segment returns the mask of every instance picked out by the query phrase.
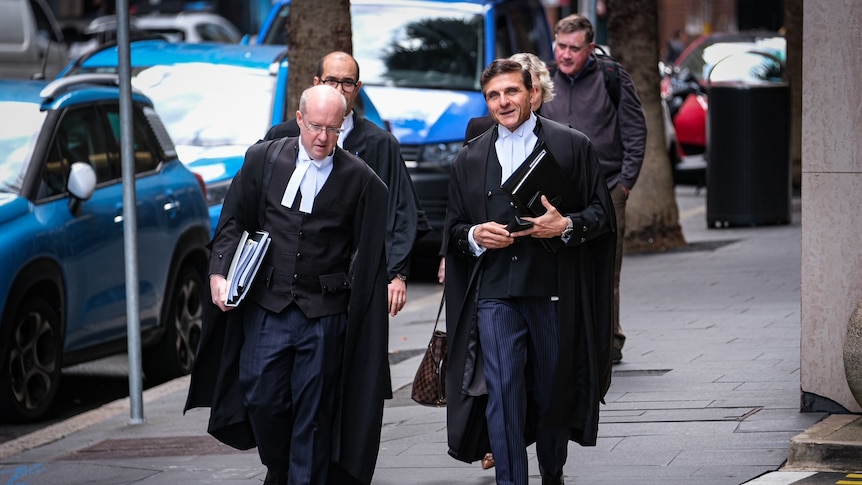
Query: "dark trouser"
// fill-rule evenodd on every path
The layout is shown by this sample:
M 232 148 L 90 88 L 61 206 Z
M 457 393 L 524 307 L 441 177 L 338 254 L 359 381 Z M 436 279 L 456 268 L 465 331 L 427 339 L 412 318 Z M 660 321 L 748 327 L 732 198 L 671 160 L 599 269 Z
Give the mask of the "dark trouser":
M 478 303 L 478 325 L 481 349 L 484 360 L 484 372 L 488 390 L 488 402 L 486 411 L 491 449 L 494 455 L 497 485 L 526 485 L 528 481 L 528 469 L 524 434 L 527 412 L 527 399 L 534 399 L 539 415 L 536 442 L 537 457 L 542 470 L 553 477 L 561 473 L 567 454 L 568 430 L 544 427 L 543 417 L 550 404 L 558 359 L 557 304 L 548 298 L 513 298 L 509 299 L 481 299 Z
M 620 278 L 626 222 L 625 212 L 626 208 L 627 197 L 618 183 L 610 192 L 615 211 L 617 231 L 616 236 L 616 254 L 614 272 L 614 290 L 612 314 L 613 332 L 613 345 L 615 349 L 622 350 L 626 338 L 621 328 L 620 321 L 619 300 L 620 302 Z
M 334 404 L 335 388 L 340 370 L 346 320 L 343 314 L 309 320 L 296 305 L 291 305 L 279 314 L 271 313 L 248 301 L 244 324 L 245 339 L 240 356 L 240 381 L 243 387 L 250 420 L 262 462 L 275 477 L 288 477 L 288 483 L 325 484 L 330 458 L 330 441 Z

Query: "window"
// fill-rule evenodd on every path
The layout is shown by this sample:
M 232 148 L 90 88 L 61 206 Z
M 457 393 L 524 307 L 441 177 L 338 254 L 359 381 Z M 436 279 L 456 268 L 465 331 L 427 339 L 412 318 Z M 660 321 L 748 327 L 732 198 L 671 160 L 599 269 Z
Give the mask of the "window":
M 65 175 L 73 163 L 80 162 L 89 163 L 95 170 L 98 184 L 110 182 L 120 177 L 119 169 L 109 149 L 109 144 L 106 138 L 101 119 L 95 107 L 88 107 L 68 111 L 64 115 L 58 127 L 50 153 L 57 157 L 53 162 L 58 162 Z
M 219 25 L 207 23 L 209 24 L 201 24 L 196 26 L 195 29 L 200 38 L 201 41 L 208 41 L 228 43 L 232 43 L 237 42 L 237 39 L 225 28 Z
M 42 180 L 37 197 L 39 199 L 48 198 L 65 193 L 67 180 L 71 165 L 68 158 L 63 156 L 60 149 L 61 143 L 52 143 L 48 153 L 48 156 L 43 173 Z
M 133 114 L 133 148 L 136 174 L 142 173 L 155 170 L 160 162 L 159 158 L 150 141 L 151 136 L 150 134 L 148 121 L 139 110 L 135 110 Z M 118 106 L 112 106 L 107 109 L 108 121 L 114 134 L 116 140 L 121 140 L 120 125 L 120 115 Z
M 361 67 L 361 77 L 366 85 L 388 85 L 427 88 L 442 88 L 456 90 L 478 90 L 482 67 L 484 38 L 483 17 L 479 15 L 420 4 L 416 6 L 399 4 L 384 7 L 356 5 L 351 9 L 353 27 L 354 55 Z
M 31 6 L 34 15 L 34 19 L 36 23 L 38 34 L 42 37 L 53 42 L 61 42 L 59 35 L 55 30 L 46 12 L 42 8 L 41 3 L 31 0 Z

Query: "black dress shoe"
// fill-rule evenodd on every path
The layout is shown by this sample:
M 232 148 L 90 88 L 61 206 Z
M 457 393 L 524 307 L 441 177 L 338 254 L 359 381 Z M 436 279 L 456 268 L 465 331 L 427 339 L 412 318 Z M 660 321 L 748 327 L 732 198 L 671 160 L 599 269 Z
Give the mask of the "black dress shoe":
M 621 349 L 614 348 L 612 354 L 612 364 L 615 365 L 621 363 L 622 358 L 622 354 Z
M 564 481 L 562 473 L 556 477 L 542 476 L 542 485 L 564 485 Z

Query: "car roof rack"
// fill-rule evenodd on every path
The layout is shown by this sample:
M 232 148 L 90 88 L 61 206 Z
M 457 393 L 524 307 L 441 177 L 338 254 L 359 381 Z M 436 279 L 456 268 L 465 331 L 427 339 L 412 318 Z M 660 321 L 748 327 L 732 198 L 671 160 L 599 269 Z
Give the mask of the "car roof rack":
M 68 90 L 72 86 L 83 84 L 94 84 L 106 86 L 119 86 L 119 75 L 114 73 L 87 73 L 73 75 L 54 80 L 44 87 L 40 93 L 40 97 L 44 99 L 52 99 Z

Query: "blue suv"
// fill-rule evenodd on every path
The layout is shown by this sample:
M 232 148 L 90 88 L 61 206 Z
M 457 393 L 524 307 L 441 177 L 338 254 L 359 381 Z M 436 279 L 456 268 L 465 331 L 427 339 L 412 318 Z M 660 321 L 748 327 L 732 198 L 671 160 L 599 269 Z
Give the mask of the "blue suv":
M 24 421 L 42 418 L 48 413 L 59 386 L 62 367 L 126 351 L 127 326 L 124 251 L 124 208 L 120 143 L 120 108 L 117 76 L 85 75 L 50 82 L 0 80 L 0 112 L 5 121 L 0 136 L 0 261 L 4 262 L 0 278 L 0 421 Z M 211 232 L 202 182 L 178 160 L 173 144 L 148 98 L 134 92 L 132 103 L 139 275 L 139 304 L 145 377 L 149 383 L 156 383 L 190 372 L 200 335 L 202 302 L 209 292 L 204 286 L 207 254 L 204 247 Z
M 248 147 L 263 138 L 270 127 L 295 116 L 287 107 L 288 65 L 285 46 L 261 45 L 234 45 L 218 43 L 184 43 L 161 40 L 139 40 L 131 43 L 132 84 L 152 99 L 177 148 L 180 159 L 193 171 L 202 176 L 207 186 L 207 194 L 212 227 L 216 226 L 227 189 L 242 164 Z M 118 60 L 116 44 L 111 42 L 89 53 L 68 66 L 61 74 L 117 72 Z M 365 95 L 361 94 L 357 104 L 368 119 L 383 127 L 383 122 Z
M 449 169 L 463 143 L 466 126 L 470 118 L 489 114 L 478 83 L 481 72 L 491 61 L 520 52 L 530 52 L 544 59 L 553 59 L 551 29 L 540 0 L 350 0 L 353 37 L 353 54 L 360 66 L 363 88 L 399 142 L 421 204 L 436 232 L 419 240 L 420 245 L 435 252 L 439 246 L 448 193 Z M 257 38 L 257 44 L 286 45 L 290 0 L 279 0 L 273 6 Z

